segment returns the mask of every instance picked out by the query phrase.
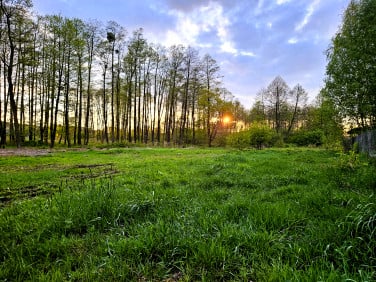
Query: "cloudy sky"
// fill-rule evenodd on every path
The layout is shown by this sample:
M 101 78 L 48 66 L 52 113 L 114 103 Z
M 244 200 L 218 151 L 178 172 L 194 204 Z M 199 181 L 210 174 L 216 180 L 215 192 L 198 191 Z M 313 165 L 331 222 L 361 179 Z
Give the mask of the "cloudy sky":
M 323 85 L 326 62 L 325 51 L 341 23 L 342 15 L 350 0 L 33 0 L 35 10 L 39 15 L 58 14 L 69 17 L 77 17 L 84 20 L 95 19 L 105 23 L 110 20 L 114 20 L 126 28 L 129 33 L 139 28 L 143 28 L 145 37 L 151 42 L 160 43 L 166 46 L 177 44 L 189 45 L 199 50 L 201 55 L 208 53 L 215 59 L 221 67 L 224 85 L 246 108 L 250 108 L 258 91 L 269 84 L 278 75 L 282 76 L 290 87 L 300 84 L 307 90 L 312 101 Z

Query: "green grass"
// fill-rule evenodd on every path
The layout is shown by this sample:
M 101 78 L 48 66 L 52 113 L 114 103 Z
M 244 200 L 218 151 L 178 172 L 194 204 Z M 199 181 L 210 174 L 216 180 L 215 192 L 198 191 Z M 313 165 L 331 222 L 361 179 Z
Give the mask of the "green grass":
M 334 152 L 316 149 L 289 149 L 254 151 L 242 151 L 218 149 L 154 149 L 142 148 L 56 152 L 40 157 L 5 157 L 0 159 L 0 192 L 3 200 L 0 209 L 0 280 L 9 281 L 37 280 L 42 281 L 298 281 L 371 281 L 376 279 L 376 264 L 375 237 L 376 233 L 375 164 L 354 155 L 341 155 Z

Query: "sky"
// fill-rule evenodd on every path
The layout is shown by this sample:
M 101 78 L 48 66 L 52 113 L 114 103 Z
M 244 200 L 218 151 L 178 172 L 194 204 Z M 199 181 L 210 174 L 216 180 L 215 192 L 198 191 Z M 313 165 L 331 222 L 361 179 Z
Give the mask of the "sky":
M 86 20 L 95 19 L 105 23 L 110 20 L 115 21 L 124 27 L 130 34 L 141 27 L 149 43 L 158 43 L 169 47 L 175 44 L 180 44 L 193 47 L 200 51 L 201 56 L 209 54 L 215 59 L 220 67 L 224 86 L 247 108 L 251 108 L 259 91 L 269 85 L 276 76 L 281 76 L 292 89 L 298 83 L 307 91 L 312 102 L 324 85 L 325 69 L 327 62 L 325 53 L 342 22 L 342 16 L 350 0 L 33 0 L 35 12 L 40 15 L 54 14 Z

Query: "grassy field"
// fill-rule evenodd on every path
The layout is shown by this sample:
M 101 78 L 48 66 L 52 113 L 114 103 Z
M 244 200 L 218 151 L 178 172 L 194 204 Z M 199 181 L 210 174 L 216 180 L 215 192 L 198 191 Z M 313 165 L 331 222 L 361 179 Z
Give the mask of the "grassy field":
M 145 149 L 115 149 L 55 152 L 33 157 L 19 156 L 0 157 L 0 281 L 258 281 L 376 281 L 376 195 L 376 164 L 352 154 L 346 155 L 319 149 L 287 149 L 255 151 L 242 151 L 218 149 Z

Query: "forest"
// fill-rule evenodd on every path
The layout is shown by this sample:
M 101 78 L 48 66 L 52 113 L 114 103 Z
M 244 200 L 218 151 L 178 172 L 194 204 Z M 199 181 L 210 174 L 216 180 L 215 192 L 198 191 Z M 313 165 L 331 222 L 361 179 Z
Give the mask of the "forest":
M 226 113 L 232 113 L 234 119 L 244 119 L 245 110 L 221 84 L 219 64 L 209 55 L 201 56 L 195 48 L 180 46 L 164 47 L 151 44 L 144 38 L 142 29 L 137 30 L 128 35 L 124 27 L 112 21 L 104 25 L 98 21 L 85 22 L 77 18 L 71 19 L 59 15 L 43 16 L 36 16 L 31 13 L 31 5 L 30 1 L 8 2 L 1 1 L 1 43 L 2 65 L 0 72 L 2 78 L 1 119 L 1 143 L 5 145 L 8 128 L 10 141 L 20 146 L 24 141 L 45 143 L 53 147 L 56 142 L 67 144 L 88 144 L 92 138 L 100 142 L 173 143 L 195 143 L 196 132 L 202 131 L 209 143 L 214 139 L 218 126 Z
M 205 145 L 209 146 L 231 144 L 234 138 L 231 133 L 248 130 L 251 124 L 271 129 L 272 138 L 266 137 L 263 145 L 294 140 L 292 133 L 312 131 L 316 137 L 314 141 L 304 141 L 303 144 L 331 142 L 341 134 L 340 122 L 331 103 L 320 94 L 314 104 L 307 105 L 307 93 L 300 84 L 290 88 L 281 76 L 277 76 L 272 82 L 258 93 L 257 102 L 248 111 L 223 84 L 220 67 L 217 61 L 209 54 L 202 55 L 193 47 L 178 45 L 167 47 L 149 43 L 140 29 L 130 32 L 112 20 L 104 24 L 96 20 L 86 21 L 76 18 L 69 18 L 59 15 L 40 16 L 33 13 L 31 1 L 6 1 L 2 0 L 0 12 L 1 63 L 0 70 L 0 144 L 4 147 L 7 143 L 18 147 L 23 146 L 47 145 L 52 148 L 58 143 L 66 145 L 110 144 Z

